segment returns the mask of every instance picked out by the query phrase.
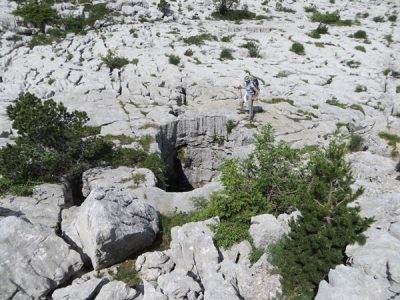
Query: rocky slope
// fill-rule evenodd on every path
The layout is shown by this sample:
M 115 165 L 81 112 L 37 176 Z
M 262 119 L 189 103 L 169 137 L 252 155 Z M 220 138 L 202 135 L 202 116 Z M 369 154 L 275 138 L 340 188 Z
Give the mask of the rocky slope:
M 357 201 L 364 216 L 374 217 L 376 221 L 367 232 L 368 240 L 364 246 L 352 245 L 347 248 L 348 263 L 330 271 L 329 280 L 321 282 L 317 299 L 396 299 L 400 293 L 400 274 L 399 193 L 395 159 L 390 158 L 395 149 L 379 136 L 380 131 L 400 135 L 400 81 L 392 71 L 400 72 L 400 20 L 389 21 L 388 16 L 399 15 L 400 5 L 396 0 L 374 1 L 318 0 L 317 9 L 323 13 L 339 10 L 341 18 L 353 20 L 353 26 L 329 26 L 329 33 L 315 39 L 308 34 L 319 26 L 304 9 L 314 1 L 242 1 L 249 9 L 267 18 L 235 22 L 213 20 L 210 16 L 214 9 L 212 0 L 171 1 L 172 14 L 163 18 L 155 3 L 137 0 L 107 1 L 107 6 L 113 13 L 113 17 L 95 22 L 95 28 L 84 35 L 67 34 L 66 38 L 50 45 L 27 48 L 33 30 L 11 14 L 17 5 L 12 1 L 0 0 L 0 146 L 10 142 L 14 134 L 5 113 L 7 106 L 25 92 L 31 92 L 44 99 L 51 98 L 62 102 L 70 109 L 84 110 L 89 114 L 91 125 L 101 126 L 101 134 L 125 135 L 137 138 L 148 134 L 155 137 L 151 150 L 160 152 L 168 163 L 170 176 L 177 176 L 180 167 L 188 183 L 177 189 L 198 188 L 192 191 L 169 193 L 156 188 L 154 176 L 145 170 L 92 170 L 84 176 L 84 194 L 87 198 L 82 206 L 62 210 L 70 199 L 61 186 L 40 186 L 31 198 L 5 198 L 0 200 L 0 257 L 17 257 L 0 261 L 1 276 L 0 298 L 39 298 L 52 293 L 53 298 L 74 299 L 133 299 L 141 296 L 147 299 L 263 299 L 274 297 L 280 290 L 278 279 L 271 275 L 269 263 L 262 259 L 251 268 L 247 263 L 248 245 L 241 245 L 235 254 L 219 253 L 212 243 L 204 247 L 213 254 L 207 255 L 195 248 L 186 253 L 177 253 L 179 248 L 189 248 L 198 242 L 183 239 L 197 230 L 211 240 L 212 236 L 202 224 L 182 226 L 174 231 L 170 251 L 144 255 L 137 265 L 145 281 L 144 295 L 117 282 L 90 278 L 79 278 L 70 283 L 84 265 L 107 266 L 127 258 L 127 253 L 116 253 L 114 245 L 137 239 L 140 245 L 135 250 L 147 247 L 140 241 L 154 238 L 158 231 L 156 210 L 163 213 L 193 210 L 195 197 L 209 198 L 210 192 L 221 189 L 217 179 L 219 161 L 228 156 L 245 157 L 251 148 L 252 136 L 262 124 L 271 123 L 278 137 L 297 147 L 325 144 L 337 129 L 347 138 L 356 133 L 364 138 L 364 151 L 349 155 L 357 180 L 355 186 L 364 186 L 367 192 Z M 255 121 L 251 123 L 237 111 L 240 95 L 236 88 L 247 72 L 261 79 L 261 95 L 256 104 Z M 101 60 L 110 50 L 134 63 L 111 71 Z M 59 3 L 54 5 L 61 15 L 80 15 L 84 4 Z M 259 46 L 259 58 L 252 58 L 242 45 L 250 41 Z M 200 44 L 191 44 L 187 37 L 208 33 L 211 37 Z M 299 55 L 289 50 L 294 41 L 304 44 L 305 55 Z M 232 50 L 233 60 L 220 60 L 220 53 L 225 47 Z M 139 184 L 128 181 L 135 172 L 144 173 L 145 179 Z M 359 29 L 367 32 L 367 39 L 352 37 Z M 177 65 L 168 63 L 171 54 L 181 57 Z M 276 220 L 270 220 L 271 228 L 283 233 Z M 226 125 L 230 119 L 237 126 L 228 131 Z M 276 239 L 272 232 L 265 232 L 266 239 Z M 236 260 L 236 253 L 243 253 L 243 262 Z M 383 16 L 384 22 L 375 22 L 373 18 Z M 122 213 L 114 216 L 107 207 Z M 189 48 L 194 52 L 192 56 L 184 55 Z M 250 279 L 258 287 L 248 288 Z M 21 233 L 18 241 L 14 240 L 15 232 Z M 72 284 L 52 292 L 60 285 Z M 256 294 L 263 289 L 267 294 Z M 213 270 L 204 274 L 204 268 Z

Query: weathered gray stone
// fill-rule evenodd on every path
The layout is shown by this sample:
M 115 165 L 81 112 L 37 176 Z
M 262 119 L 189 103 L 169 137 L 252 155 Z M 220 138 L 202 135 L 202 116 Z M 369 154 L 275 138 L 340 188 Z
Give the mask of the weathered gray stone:
M 156 281 L 158 278 L 160 276 L 171 271 L 174 267 L 174 263 L 167 254 L 163 252 L 156 251 L 154 252 L 148 252 L 141 255 L 137 258 L 135 268 L 139 272 L 142 279 L 148 281 Z
M 63 234 L 76 245 L 78 249 L 90 258 L 92 264 L 95 269 L 102 267 L 111 265 L 122 261 L 132 254 L 151 245 L 153 242 L 158 232 L 159 217 L 156 210 L 135 197 L 125 187 L 119 187 L 99 188 L 92 190 L 84 202 L 72 215 L 73 220 L 63 219 L 62 228 Z
M 99 292 L 102 288 L 108 281 L 104 279 L 93 278 L 89 280 L 85 281 L 81 279 L 77 279 L 69 286 L 55 290 L 52 295 L 52 300 L 79 300 L 94 299 Z
M 195 300 L 201 298 L 202 294 L 202 289 L 198 282 L 197 282 L 185 272 L 181 270 L 179 270 L 169 273 L 159 277 L 157 282 L 159 287 L 166 296 L 170 299 Z
M 74 274 L 82 268 L 83 264 L 78 253 L 73 250 L 59 237 L 48 227 L 41 225 L 36 225 L 15 216 L 0 218 L 0 276 L 2 283 L 0 286 L 0 299 L 19 299 L 32 298 L 36 299 L 43 298 L 52 290 L 67 280 Z
M 8 210 L 10 215 L 16 215 L 28 219 L 31 223 L 45 225 L 56 231 L 60 221 L 61 206 L 65 204 L 64 190 L 63 186 L 54 184 L 43 184 L 34 188 L 32 197 L 24 197 L 8 196 L 4 198 L 0 198 L 0 206 Z M 7 215 L 4 209 L 0 215 Z
M 376 279 L 372 276 L 366 274 L 362 271 L 358 269 L 342 265 L 340 265 L 333 269 L 329 273 L 329 284 L 325 281 L 321 281 L 315 300 L 334 300 L 338 299 L 349 300 L 378 300 L 389 299 L 393 294 L 388 290 L 390 286 L 389 282 L 380 279 Z
M 261 248 L 266 249 L 270 245 L 276 242 L 285 234 L 289 233 L 290 229 L 289 225 L 289 221 L 298 217 L 299 213 L 297 210 L 289 215 L 287 214 L 280 214 L 276 219 L 273 215 L 267 214 L 255 216 L 251 218 L 251 225 L 249 231 L 253 239 L 254 246 L 257 248 Z
M 97 295 L 95 299 L 98 300 L 132 300 L 138 297 L 139 293 L 134 289 L 130 288 L 124 283 L 120 281 L 111 281 L 103 286 L 100 291 Z

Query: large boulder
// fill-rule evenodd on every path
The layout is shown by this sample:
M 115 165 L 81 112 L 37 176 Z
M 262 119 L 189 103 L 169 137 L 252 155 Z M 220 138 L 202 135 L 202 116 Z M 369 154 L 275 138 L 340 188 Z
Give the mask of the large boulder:
M 139 293 L 134 289 L 130 288 L 124 283 L 120 281 L 111 281 L 102 287 L 95 299 L 98 300 L 132 300 L 138 297 Z
M 111 265 L 122 261 L 132 254 L 150 246 L 153 242 L 159 230 L 159 219 L 158 212 L 151 206 L 145 203 L 136 197 L 125 187 L 116 185 L 108 188 L 97 188 L 92 191 L 80 207 L 70 210 L 63 211 L 62 231 L 66 238 L 72 242 L 91 262 L 95 269 Z
M 0 218 L 0 276 L 1 280 L 0 289 L 0 299 L 32 299 L 44 298 L 52 290 L 69 279 L 73 275 L 82 268 L 83 264 L 79 254 L 73 250 L 59 237 L 48 227 L 41 225 L 36 225 L 15 216 L 9 216 Z

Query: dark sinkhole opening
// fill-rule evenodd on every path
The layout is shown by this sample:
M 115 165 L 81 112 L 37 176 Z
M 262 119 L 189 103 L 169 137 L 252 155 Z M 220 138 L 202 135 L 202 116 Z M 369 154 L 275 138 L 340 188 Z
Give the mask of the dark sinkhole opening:
M 167 183 L 166 192 L 185 192 L 193 190 L 194 188 L 187 177 L 183 169 L 185 164 L 186 164 L 184 155 L 184 151 L 186 144 L 175 149 L 171 154 L 166 162 L 167 164 Z

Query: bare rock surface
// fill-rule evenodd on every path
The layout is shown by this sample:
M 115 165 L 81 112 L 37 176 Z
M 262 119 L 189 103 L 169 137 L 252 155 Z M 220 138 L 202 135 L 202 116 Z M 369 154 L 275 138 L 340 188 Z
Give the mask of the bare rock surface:
M 0 276 L 2 283 L 0 286 L 0 299 L 42 299 L 59 285 L 65 282 L 82 268 L 83 264 L 79 254 L 75 251 L 59 237 L 49 227 L 37 224 L 33 224 L 21 218 L 13 216 L 0 217 L 0 254 L 1 258 L 0 265 Z
M 220 252 L 213 243 L 213 233 L 209 226 L 218 224 L 219 220 L 215 218 L 201 222 L 189 223 L 179 227 L 175 227 L 171 229 L 172 239 L 170 249 L 162 252 L 147 253 L 140 255 L 136 263 L 136 267 L 141 277 L 145 280 L 144 291 L 145 300 L 151 295 L 157 299 L 264 299 L 274 299 L 281 291 L 279 276 L 271 274 L 273 269 L 265 254 L 255 265 L 251 266 L 248 259 L 251 249 L 249 242 L 243 242 L 228 250 Z
M 50 227 L 53 231 L 57 230 L 60 222 L 62 206 L 66 204 L 65 193 L 64 187 L 62 185 L 50 184 L 44 184 L 34 188 L 33 193 L 31 197 L 24 197 L 8 196 L 4 198 L 0 198 L 0 216 L 12 215 L 27 219 L 30 223 L 44 225 Z

